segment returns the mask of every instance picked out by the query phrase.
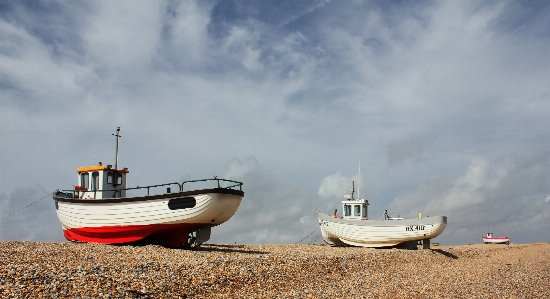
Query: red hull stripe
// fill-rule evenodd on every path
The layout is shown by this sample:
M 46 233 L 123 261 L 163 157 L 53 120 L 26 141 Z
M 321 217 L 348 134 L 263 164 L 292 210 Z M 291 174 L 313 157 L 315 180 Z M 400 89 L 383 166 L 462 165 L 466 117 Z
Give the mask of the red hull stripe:
M 64 234 L 67 239 L 71 241 L 90 242 L 112 244 L 128 243 L 138 241 L 148 237 L 152 237 L 156 240 L 151 244 L 168 245 L 178 245 L 186 241 L 187 236 L 192 229 L 210 224 L 163 224 L 141 225 L 117 226 L 88 227 L 64 229 Z

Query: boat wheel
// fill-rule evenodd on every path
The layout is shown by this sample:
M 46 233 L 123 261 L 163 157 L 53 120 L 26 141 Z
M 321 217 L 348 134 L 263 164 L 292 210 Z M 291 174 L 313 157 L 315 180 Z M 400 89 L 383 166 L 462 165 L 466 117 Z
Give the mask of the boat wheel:
M 197 238 L 197 232 L 198 231 L 194 230 L 190 232 L 187 238 L 187 242 L 186 243 L 182 243 L 182 247 L 185 249 L 192 249 L 197 248 L 203 243 L 198 243 Z

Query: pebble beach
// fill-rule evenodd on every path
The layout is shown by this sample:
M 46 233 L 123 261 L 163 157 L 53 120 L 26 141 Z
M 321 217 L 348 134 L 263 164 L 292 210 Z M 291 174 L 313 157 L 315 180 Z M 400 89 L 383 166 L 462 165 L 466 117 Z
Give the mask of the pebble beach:
M 416 250 L 334 247 L 318 244 L 302 245 L 223 245 L 205 244 L 194 250 L 173 249 L 156 246 L 117 246 L 81 243 L 27 242 L 1 241 L 0 246 L 0 298 L 261 298 L 550 298 L 550 243 L 529 244 L 440 246 Z

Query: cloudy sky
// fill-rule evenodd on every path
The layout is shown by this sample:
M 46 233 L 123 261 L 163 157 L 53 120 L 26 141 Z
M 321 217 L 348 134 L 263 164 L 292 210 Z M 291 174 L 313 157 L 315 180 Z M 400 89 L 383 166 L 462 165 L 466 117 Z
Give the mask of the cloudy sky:
M 401 1 L 322 0 L 228 1 L 1 1 L 0 16 L 0 240 L 64 241 L 50 193 L 57 189 L 68 189 L 77 183 L 76 168 L 99 163 L 115 164 L 115 127 L 121 126 L 119 166 L 130 168 L 129 185 L 144 185 L 217 176 L 244 182 L 245 197 L 235 217 L 213 230 L 211 243 L 322 243 L 314 210 L 319 209 L 331 214 L 355 181 L 360 197 L 370 200 L 369 218 L 377 219 L 387 208 L 391 216 L 446 215 L 450 221 L 444 233 L 432 241 L 447 245 L 481 243 L 481 236 L 491 229 L 496 236 L 509 236 L 515 243 L 549 242 L 550 223 L 550 3 L 543 1 Z

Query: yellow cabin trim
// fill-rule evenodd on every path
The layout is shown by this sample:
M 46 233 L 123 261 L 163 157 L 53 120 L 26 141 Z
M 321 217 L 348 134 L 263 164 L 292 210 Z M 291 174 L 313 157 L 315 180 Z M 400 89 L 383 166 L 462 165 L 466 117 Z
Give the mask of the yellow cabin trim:
M 77 170 L 77 172 L 85 172 L 98 170 L 102 170 L 106 169 L 106 166 L 100 165 L 96 165 L 98 166 L 91 166 L 79 167 Z
M 109 168 L 103 165 L 97 165 L 95 166 L 91 166 L 79 167 L 77 170 L 77 172 L 86 172 L 93 171 L 108 170 L 118 172 L 122 172 L 129 173 L 129 171 L 127 168 L 114 170 L 116 169 Z

